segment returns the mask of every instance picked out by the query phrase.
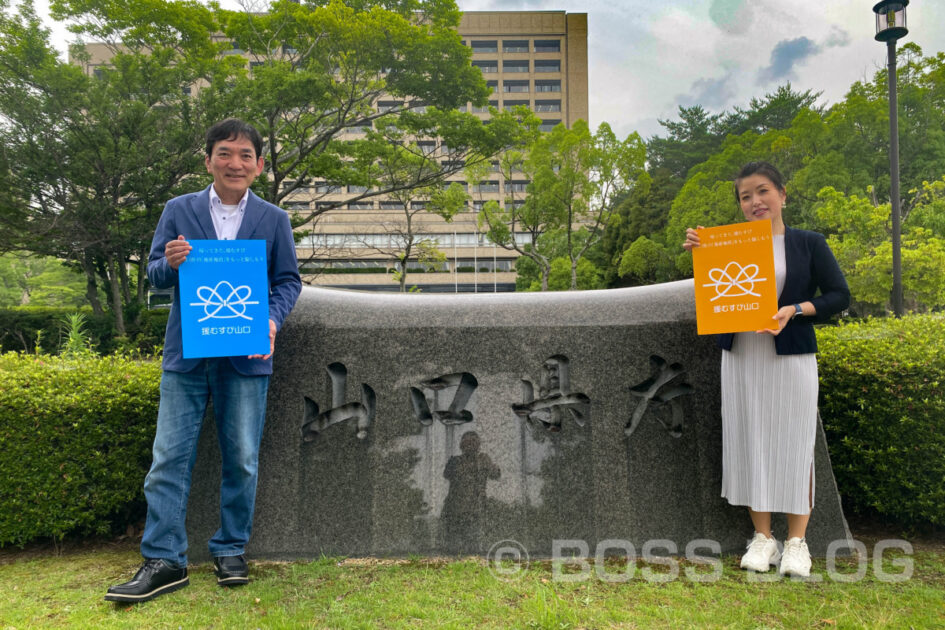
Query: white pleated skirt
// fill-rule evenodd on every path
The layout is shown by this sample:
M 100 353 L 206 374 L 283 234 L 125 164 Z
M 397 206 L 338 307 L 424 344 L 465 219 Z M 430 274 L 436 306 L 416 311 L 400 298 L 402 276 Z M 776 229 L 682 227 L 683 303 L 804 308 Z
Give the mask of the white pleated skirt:
M 810 512 L 814 498 L 813 455 L 816 431 L 818 387 L 816 354 L 776 355 L 774 340 L 770 336 L 749 332 L 737 334 L 731 351 L 722 351 L 721 371 L 723 436 L 722 496 L 734 505 L 747 506 L 755 511 L 806 514 Z

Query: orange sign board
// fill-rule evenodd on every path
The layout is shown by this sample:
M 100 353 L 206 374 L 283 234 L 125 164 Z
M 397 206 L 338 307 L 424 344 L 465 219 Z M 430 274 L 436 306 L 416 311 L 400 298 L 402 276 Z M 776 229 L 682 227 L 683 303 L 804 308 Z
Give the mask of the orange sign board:
M 755 221 L 698 230 L 700 245 L 692 250 L 698 335 L 751 331 L 777 327 L 772 316 L 778 311 L 771 226 L 771 221 Z

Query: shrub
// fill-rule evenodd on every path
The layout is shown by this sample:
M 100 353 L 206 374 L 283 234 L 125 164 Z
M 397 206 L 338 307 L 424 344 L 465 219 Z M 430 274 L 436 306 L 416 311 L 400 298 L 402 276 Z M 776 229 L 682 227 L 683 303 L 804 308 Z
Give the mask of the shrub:
M 834 470 L 846 506 L 856 512 L 874 511 L 910 526 L 945 525 L 945 314 L 908 316 L 901 319 L 872 319 L 819 329 L 821 400 L 820 408 L 826 432 Z
M 149 465 L 159 397 L 160 364 L 152 361 L 135 361 L 122 356 L 94 357 L 55 357 L 9 353 L 0 355 L 0 539 L 0 545 L 19 544 L 47 536 L 59 539 L 68 534 L 107 533 L 141 517 L 143 477 Z
M 27 307 L 0 308 L 0 352 L 38 352 L 56 353 L 65 339 L 62 322 L 77 312 L 75 308 L 44 307 Z M 145 310 L 129 306 L 126 315 L 127 339 L 116 336 L 113 317 L 109 314 L 97 316 L 88 309 L 79 309 L 85 318 L 83 324 L 94 351 L 107 355 L 117 350 L 134 351 L 150 354 L 163 345 L 164 333 L 169 313 L 168 309 Z M 41 339 L 41 348 L 36 348 L 37 338 Z

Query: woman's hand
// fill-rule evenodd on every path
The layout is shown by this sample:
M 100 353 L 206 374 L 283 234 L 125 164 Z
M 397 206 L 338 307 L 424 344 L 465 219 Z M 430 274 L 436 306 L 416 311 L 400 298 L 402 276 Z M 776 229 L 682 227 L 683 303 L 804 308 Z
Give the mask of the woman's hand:
M 784 328 L 790 320 L 794 317 L 796 310 L 792 304 L 787 306 L 781 307 L 772 319 L 776 320 L 778 328 L 776 329 L 762 329 L 755 331 L 760 334 L 769 334 L 776 337 Z
M 692 249 L 700 245 L 700 241 L 697 230 L 699 229 L 703 229 L 703 226 L 697 226 L 696 230 L 692 228 L 687 228 L 686 233 L 686 239 L 682 246 L 688 251 L 692 251 Z

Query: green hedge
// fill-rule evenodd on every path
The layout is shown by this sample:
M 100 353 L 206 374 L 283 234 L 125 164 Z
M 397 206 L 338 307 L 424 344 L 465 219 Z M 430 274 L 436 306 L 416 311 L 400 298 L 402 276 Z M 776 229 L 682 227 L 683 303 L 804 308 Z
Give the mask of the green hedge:
M 86 330 L 90 336 L 94 349 L 101 354 L 109 354 L 116 351 L 139 351 L 150 355 L 163 345 L 164 333 L 170 309 L 140 310 L 130 307 L 125 313 L 127 338 L 119 338 L 114 328 L 114 320 L 111 314 L 96 316 L 88 308 L 79 309 L 86 317 Z M 63 320 L 78 310 L 73 308 L 43 307 L 26 306 L 0 309 L 0 352 L 36 352 L 37 334 L 40 330 L 41 346 L 39 350 L 46 353 L 58 353 L 62 336 Z
M 149 465 L 159 397 L 160 365 L 155 361 L 137 361 L 117 356 L 68 359 L 58 357 L 9 353 L 0 355 L 0 545 L 24 543 L 40 538 L 106 533 L 141 518 L 143 501 L 142 492 L 143 477 Z
M 846 508 L 859 513 L 875 512 L 912 527 L 945 525 L 945 313 L 869 320 L 819 328 L 821 412 L 836 477 Z

